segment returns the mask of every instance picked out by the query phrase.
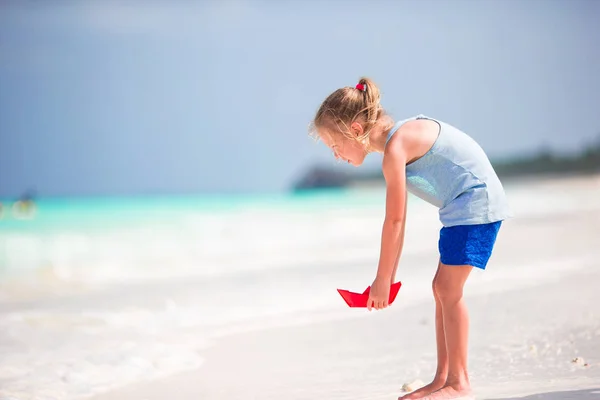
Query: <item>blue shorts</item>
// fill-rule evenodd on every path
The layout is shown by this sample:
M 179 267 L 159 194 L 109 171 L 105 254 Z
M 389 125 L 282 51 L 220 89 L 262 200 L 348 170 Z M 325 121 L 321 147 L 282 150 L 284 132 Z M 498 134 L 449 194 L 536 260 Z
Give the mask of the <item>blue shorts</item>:
M 470 265 L 485 270 L 487 264 L 492 252 L 502 220 L 492 223 L 472 225 L 461 225 L 449 227 L 443 227 L 440 231 L 440 236 L 438 245 L 440 254 L 440 261 L 446 265 Z

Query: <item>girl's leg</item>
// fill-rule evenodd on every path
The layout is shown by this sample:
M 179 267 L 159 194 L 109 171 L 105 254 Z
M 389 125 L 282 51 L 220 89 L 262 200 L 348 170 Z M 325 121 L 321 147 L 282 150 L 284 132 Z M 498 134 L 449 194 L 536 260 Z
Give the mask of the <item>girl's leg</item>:
M 436 336 L 437 358 L 437 367 L 435 375 L 432 382 L 425 386 L 419 389 L 399 398 L 400 400 L 419 399 L 445 386 L 448 370 L 448 355 L 446 349 L 446 342 L 444 330 L 444 324 L 442 310 L 442 305 L 439 297 L 436 292 L 436 286 L 440 268 L 439 264 L 433 282 L 433 293 L 435 301 L 435 324 Z
M 440 269 L 440 265 L 438 265 L 438 271 L 437 271 L 433 281 L 433 289 L 436 306 L 435 317 L 436 338 L 437 354 L 437 366 L 434 381 L 435 382 L 441 383 L 440 387 L 444 385 L 447 379 L 449 366 L 446 340 L 445 327 L 443 315 L 443 306 L 440 297 L 436 291 L 437 281 Z
M 435 291 L 440 301 L 442 309 L 444 330 L 446 341 L 446 347 L 448 355 L 448 375 L 444 387 L 424 398 L 430 400 L 453 399 L 469 395 L 471 391 L 467 366 L 469 320 L 468 311 L 463 298 L 463 287 L 473 267 L 468 265 L 460 266 L 448 266 L 441 263 L 435 283 Z

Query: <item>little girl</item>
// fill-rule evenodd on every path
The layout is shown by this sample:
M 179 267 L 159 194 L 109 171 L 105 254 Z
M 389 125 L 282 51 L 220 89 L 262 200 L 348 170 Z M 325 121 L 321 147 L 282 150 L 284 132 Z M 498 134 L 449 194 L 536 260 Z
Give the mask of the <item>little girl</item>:
M 463 287 L 473 267 L 484 270 L 490 257 L 502 221 L 511 215 L 502 185 L 484 151 L 471 137 L 449 124 L 422 115 L 396 122 L 381 108 L 379 89 L 370 79 L 362 78 L 356 86 L 338 89 L 325 99 L 312 122 L 312 132 L 332 150 L 335 157 L 356 166 L 361 165 L 369 152 L 383 153 L 382 169 L 386 184 L 386 206 L 379 262 L 376 276 L 371 286 L 368 308 L 379 310 L 387 307 L 387 301 L 403 246 L 408 191 L 439 208 L 439 218 L 442 225 L 438 244 L 440 256 L 438 267 L 432 284 L 436 307 L 437 370 L 432 382 L 400 399 L 454 399 L 470 395 L 471 391 L 467 368 L 467 357 L 469 321 L 467 308 L 463 300 Z

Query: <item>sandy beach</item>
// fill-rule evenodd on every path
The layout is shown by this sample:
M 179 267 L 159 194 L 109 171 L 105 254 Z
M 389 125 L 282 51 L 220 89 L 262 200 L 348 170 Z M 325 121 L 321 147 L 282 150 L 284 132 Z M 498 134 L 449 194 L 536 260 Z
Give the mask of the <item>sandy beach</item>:
M 471 324 L 469 366 L 476 398 L 491 400 L 525 399 L 529 400 L 600 399 L 600 214 L 600 197 L 596 197 L 597 207 L 593 202 L 578 208 L 567 207 L 551 216 L 533 212 L 505 223 L 492 261 L 486 271 L 474 271 L 464 293 L 470 310 Z M 434 301 L 424 296 L 417 304 L 403 307 L 403 299 L 412 290 L 430 295 L 428 284 L 411 279 L 405 269 L 416 267 L 408 255 L 400 265 L 398 277 L 404 284 L 396 303 L 386 310 L 375 312 L 348 309 L 343 317 L 249 331 L 222 336 L 204 353 L 205 362 L 199 369 L 155 381 L 136 384 L 98 396 L 93 400 L 117 400 L 200 399 L 205 400 L 262 399 L 394 399 L 403 394 L 402 385 L 420 380 L 427 384 L 435 371 L 435 347 L 433 323 Z M 597 177 L 561 181 L 537 187 L 539 193 L 562 186 L 567 190 L 579 190 L 582 198 L 600 194 Z M 434 253 L 423 267 L 433 277 L 435 257 Z
M 205 400 L 270 399 L 391 400 L 401 395 L 404 384 L 427 384 L 435 371 L 434 304 L 430 285 L 437 265 L 437 239 L 440 226 L 435 209 L 412 198 L 409 205 L 405 247 L 396 278 L 404 283 L 394 304 L 381 312 L 347 308 L 335 288 L 361 291 L 372 281 L 378 255 L 384 191 L 376 188 L 330 197 L 221 212 L 191 206 L 168 219 L 102 220 L 103 225 L 46 225 L 39 229 L 2 231 L 0 238 L 7 270 L 15 273 L 0 280 L 0 400 Z M 516 217 L 505 222 L 487 271 L 474 270 L 464 288 L 471 319 L 469 366 L 475 398 L 486 400 L 524 399 L 529 400 L 600 399 L 600 177 L 589 176 L 538 180 L 526 179 L 505 185 Z M 62 219 L 80 221 L 98 210 L 80 207 L 77 215 L 71 206 L 59 210 Z M 171 212 L 174 204 L 168 203 L 162 208 L 152 204 L 150 210 Z M 55 215 L 40 205 L 40 215 Z M 121 211 L 126 215 L 140 205 Z M 30 268 L 17 275 L 23 264 Z
M 434 337 L 432 331 L 432 303 L 404 310 L 390 310 L 353 320 L 321 323 L 303 327 L 287 327 L 226 338 L 206 353 L 207 359 L 202 369 L 159 381 L 141 384 L 96 397 L 96 400 L 157 399 L 275 399 L 283 397 L 293 399 L 394 399 L 402 393 L 402 385 L 419 379 L 425 382 L 432 377 L 435 369 Z M 581 271 L 535 287 L 469 297 L 472 326 L 470 357 L 471 379 L 478 399 L 497 400 L 520 399 L 534 400 L 600 399 L 600 305 L 598 264 L 589 264 L 586 269 L 597 271 Z

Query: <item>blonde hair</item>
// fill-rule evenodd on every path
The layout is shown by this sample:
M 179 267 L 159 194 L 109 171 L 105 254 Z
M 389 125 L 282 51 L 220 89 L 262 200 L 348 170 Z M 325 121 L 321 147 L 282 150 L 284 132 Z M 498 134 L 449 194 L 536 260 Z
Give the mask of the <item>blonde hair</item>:
M 380 103 L 380 91 L 376 84 L 369 78 L 363 77 L 359 80 L 357 87 L 345 87 L 338 89 L 329 95 L 322 103 L 309 127 L 309 132 L 311 136 L 318 138 L 317 129 L 324 128 L 331 132 L 338 132 L 351 139 L 353 139 L 368 145 L 370 132 L 378 120 L 385 112 Z M 350 131 L 350 125 L 357 120 L 363 125 L 363 134 L 357 137 L 353 136 Z

